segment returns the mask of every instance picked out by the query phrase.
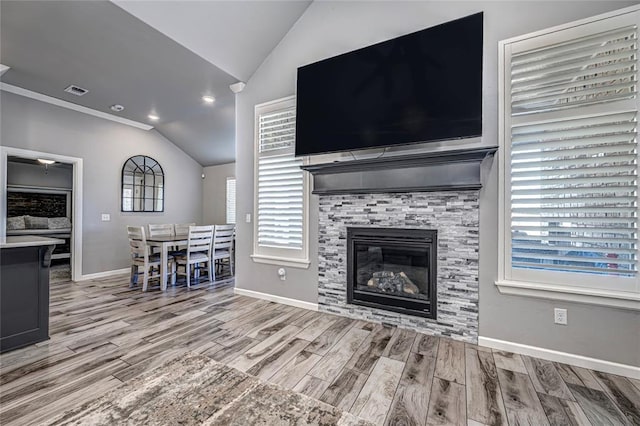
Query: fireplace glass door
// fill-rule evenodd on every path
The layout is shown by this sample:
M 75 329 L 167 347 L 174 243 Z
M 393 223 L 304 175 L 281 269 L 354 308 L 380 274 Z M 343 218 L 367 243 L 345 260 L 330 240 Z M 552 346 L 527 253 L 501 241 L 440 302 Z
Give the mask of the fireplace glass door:
M 348 302 L 409 314 L 435 318 L 435 298 L 436 280 L 435 231 L 431 230 L 363 228 L 349 228 L 348 237 L 349 256 Z

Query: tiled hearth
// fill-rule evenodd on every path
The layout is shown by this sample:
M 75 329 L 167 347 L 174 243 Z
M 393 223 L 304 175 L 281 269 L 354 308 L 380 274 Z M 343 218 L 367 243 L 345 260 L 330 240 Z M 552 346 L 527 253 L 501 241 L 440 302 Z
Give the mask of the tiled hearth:
M 477 343 L 478 329 L 478 251 L 479 247 L 478 204 L 478 190 L 456 191 L 368 194 L 320 195 L 319 203 L 319 310 L 354 318 L 395 325 L 429 334 L 445 336 L 472 343 Z M 437 321 L 368 307 L 347 304 L 347 226 L 434 229 L 438 231 L 437 262 Z

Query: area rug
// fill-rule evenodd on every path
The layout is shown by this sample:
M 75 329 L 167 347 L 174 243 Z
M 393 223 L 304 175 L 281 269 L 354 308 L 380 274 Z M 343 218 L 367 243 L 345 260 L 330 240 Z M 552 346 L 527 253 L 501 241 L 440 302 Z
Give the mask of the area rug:
M 299 393 L 271 384 L 198 354 L 186 354 L 120 386 L 101 397 L 52 419 L 48 424 L 65 425 L 233 425 L 241 426 L 260 425 L 314 425 L 367 426 L 371 424 L 329 405 Z

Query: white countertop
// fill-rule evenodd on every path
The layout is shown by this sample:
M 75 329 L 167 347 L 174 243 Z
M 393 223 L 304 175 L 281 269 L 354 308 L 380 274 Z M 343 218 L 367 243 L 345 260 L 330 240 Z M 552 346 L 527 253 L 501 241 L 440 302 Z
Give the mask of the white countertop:
M 23 235 L 19 236 L 6 236 L 6 242 L 0 242 L 0 248 L 12 248 L 25 247 L 38 246 L 51 245 L 64 244 L 65 241 L 61 239 L 52 238 L 30 235 Z

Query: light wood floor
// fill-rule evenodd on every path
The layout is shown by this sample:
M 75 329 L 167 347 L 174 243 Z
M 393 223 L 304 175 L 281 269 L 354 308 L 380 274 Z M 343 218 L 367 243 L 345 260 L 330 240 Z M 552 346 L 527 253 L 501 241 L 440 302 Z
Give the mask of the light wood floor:
M 174 288 L 163 294 L 156 290 L 146 293 L 127 288 L 127 276 L 81 283 L 61 283 L 51 286 L 51 340 L 1 356 L 0 395 L 0 424 L 36 424 L 58 413 L 96 397 L 182 353 L 194 351 L 266 380 L 304 393 L 379 424 L 453 425 L 564 425 L 583 424 L 640 425 L 640 381 L 462 343 L 403 330 L 234 295 L 230 285 L 195 289 Z

